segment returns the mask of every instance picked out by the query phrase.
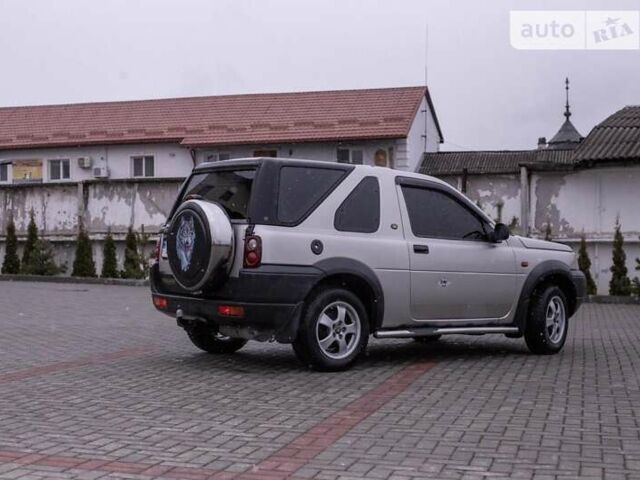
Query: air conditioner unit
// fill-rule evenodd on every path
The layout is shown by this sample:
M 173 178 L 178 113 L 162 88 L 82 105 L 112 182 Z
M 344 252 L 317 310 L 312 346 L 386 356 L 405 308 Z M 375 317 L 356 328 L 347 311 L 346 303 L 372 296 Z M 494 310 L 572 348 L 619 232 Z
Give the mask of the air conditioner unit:
M 93 168 L 93 177 L 96 178 L 108 178 L 109 176 L 109 170 L 105 167 L 97 167 Z
M 79 168 L 86 169 L 91 168 L 92 164 L 92 158 L 90 157 L 79 157 L 78 160 L 78 164 Z

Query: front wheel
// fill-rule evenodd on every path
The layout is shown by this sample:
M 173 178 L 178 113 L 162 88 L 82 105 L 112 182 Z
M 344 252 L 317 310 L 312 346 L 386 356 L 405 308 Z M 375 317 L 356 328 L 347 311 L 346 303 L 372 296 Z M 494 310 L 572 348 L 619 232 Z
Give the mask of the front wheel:
M 525 341 L 531 352 L 538 354 L 554 354 L 561 350 L 566 340 L 568 328 L 569 312 L 566 298 L 561 289 L 556 286 L 549 286 L 532 298 L 532 303 L 525 331 Z
M 336 288 L 322 291 L 315 296 L 307 305 L 296 339 L 293 343 L 293 349 L 300 360 L 314 369 L 324 371 L 335 371 L 347 369 L 353 364 L 366 347 L 369 335 L 369 329 L 366 311 L 360 299 L 350 291 Z
M 213 354 L 230 354 L 235 352 L 242 348 L 247 342 L 247 340 L 225 336 L 209 328 L 203 327 L 197 327 L 187 330 L 187 334 L 194 345 L 205 352 Z

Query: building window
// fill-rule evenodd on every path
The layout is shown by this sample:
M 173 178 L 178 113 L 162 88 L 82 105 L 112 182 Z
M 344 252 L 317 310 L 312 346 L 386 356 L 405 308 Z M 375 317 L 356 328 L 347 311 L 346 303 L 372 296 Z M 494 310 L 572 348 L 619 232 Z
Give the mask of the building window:
M 154 156 L 133 156 L 132 159 L 132 169 L 134 177 L 153 177 L 155 174 L 154 160 Z
M 69 159 L 57 159 L 53 160 L 49 160 L 49 179 L 53 181 L 64 180 L 70 179 L 70 163 Z
M 262 149 L 260 150 L 255 150 L 253 153 L 253 157 L 273 157 L 273 158 L 277 157 L 277 150 L 267 149 Z
M 5 163 L 6 164 L 0 164 L 0 182 L 8 182 L 8 174 L 9 176 L 8 168 L 9 164 Z
M 363 164 L 363 150 L 359 150 L 343 148 L 337 148 L 337 159 L 338 163 Z
M 206 161 L 209 162 L 213 162 L 227 160 L 231 159 L 231 154 L 229 153 L 211 153 L 206 156 Z

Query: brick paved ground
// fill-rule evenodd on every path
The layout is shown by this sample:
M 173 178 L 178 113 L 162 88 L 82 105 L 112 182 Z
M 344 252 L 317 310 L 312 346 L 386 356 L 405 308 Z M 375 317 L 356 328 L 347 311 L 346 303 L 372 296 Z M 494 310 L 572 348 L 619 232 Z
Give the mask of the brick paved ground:
M 640 478 L 640 306 L 588 305 L 573 321 L 567 346 L 560 355 L 545 357 L 530 356 L 521 340 L 510 340 L 501 336 L 449 337 L 434 345 L 421 345 L 408 341 L 372 342 L 367 357 L 348 373 L 325 374 L 308 372 L 299 365 L 288 346 L 252 343 L 231 357 L 217 357 L 198 352 L 169 318 L 154 312 L 145 288 L 0 282 L 0 479 L 62 479 L 235 478 L 239 480 L 296 478 L 347 479 L 626 478 Z

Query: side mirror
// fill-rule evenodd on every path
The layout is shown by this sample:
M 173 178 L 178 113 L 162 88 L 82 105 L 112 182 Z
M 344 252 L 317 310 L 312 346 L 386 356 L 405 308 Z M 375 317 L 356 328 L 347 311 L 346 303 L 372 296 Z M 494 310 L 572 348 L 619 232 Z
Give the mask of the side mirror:
M 509 238 L 510 234 L 509 228 L 505 224 L 501 223 L 496 223 L 493 232 L 490 233 L 490 241 L 494 243 L 499 243 Z

